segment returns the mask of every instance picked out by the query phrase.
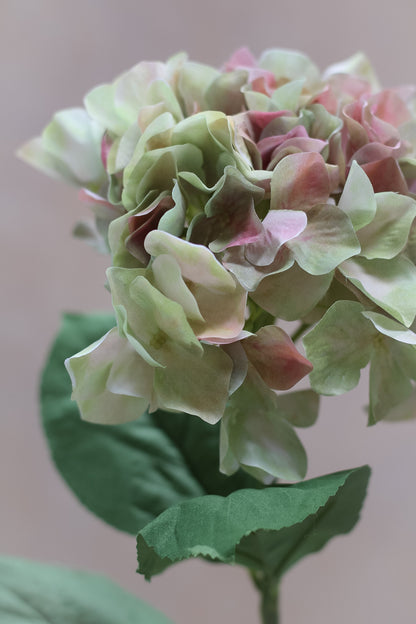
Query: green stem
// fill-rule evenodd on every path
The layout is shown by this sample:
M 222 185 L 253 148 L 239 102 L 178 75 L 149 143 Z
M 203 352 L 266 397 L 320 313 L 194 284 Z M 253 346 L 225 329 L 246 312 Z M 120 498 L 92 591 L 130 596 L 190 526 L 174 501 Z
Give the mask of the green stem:
M 298 328 L 291 336 L 291 340 L 295 343 L 307 330 L 310 326 L 310 323 L 302 323 Z
M 260 572 L 251 571 L 251 575 L 254 583 L 261 594 L 261 603 L 260 607 L 261 619 L 261 624 L 279 624 L 279 612 L 278 614 L 279 593 L 278 582 L 274 579 L 267 576 Z

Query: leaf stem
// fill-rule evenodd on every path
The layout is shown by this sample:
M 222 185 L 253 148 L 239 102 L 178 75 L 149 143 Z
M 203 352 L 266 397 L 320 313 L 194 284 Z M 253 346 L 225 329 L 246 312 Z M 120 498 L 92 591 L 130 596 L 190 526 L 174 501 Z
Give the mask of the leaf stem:
M 279 614 L 278 610 L 279 600 L 279 589 L 277 580 L 259 571 L 251 571 L 251 576 L 254 583 L 261 594 L 261 602 L 260 606 L 261 620 L 261 624 L 279 624 Z

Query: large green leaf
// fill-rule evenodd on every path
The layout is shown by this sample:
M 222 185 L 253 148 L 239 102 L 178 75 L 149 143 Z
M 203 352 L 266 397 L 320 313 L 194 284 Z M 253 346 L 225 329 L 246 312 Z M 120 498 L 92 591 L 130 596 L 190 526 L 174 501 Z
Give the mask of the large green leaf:
M 150 606 L 144 603 L 103 577 L 87 573 L 3 556 L 0 560 L 0 620 L 5 624 L 87 624 L 169 624 L 170 620 Z
M 245 489 L 234 492 L 227 497 L 206 496 L 182 503 L 169 509 L 138 533 L 138 571 L 149 578 L 175 563 L 184 559 L 200 556 L 226 563 L 237 563 L 248 567 L 254 572 L 260 572 L 270 579 L 277 579 L 303 556 L 319 550 L 335 535 L 349 532 L 357 522 L 364 497 L 370 472 L 368 467 L 364 467 L 336 473 L 293 485 L 278 485 L 259 490 Z
M 84 505 L 108 523 L 122 530 L 135 534 L 144 525 L 170 506 L 187 499 L 208 494 L 225 495 L 240 487 L 255 487 L 254 479 L 241 472 L 229 477 L 218 473 L 219 426 L 210 425 L 192 415 L 158 411 L 126 424 L 114 426 L 92 424 L 81 420 L 76 403 L 71 400 L 71 383 L 64 366 L 64 359 L 79 351 L 99 338 L 114 325 L 114 318 L 109 314 L 80 315 L 73 314 L 65 316 L 58 336 L 53 346 L 42 378 L 41 395 L 43 424 L 54 462 L 67 483 Z

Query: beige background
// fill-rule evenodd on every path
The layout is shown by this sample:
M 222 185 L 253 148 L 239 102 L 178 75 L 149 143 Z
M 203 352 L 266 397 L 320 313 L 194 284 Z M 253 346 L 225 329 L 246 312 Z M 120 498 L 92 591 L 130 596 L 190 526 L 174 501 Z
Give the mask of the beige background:
M 0 489 L 1 511 L 0 552 L 100 571 L 165 611 L 178 624 L 225 622 L 252 624 L 257 621 L 257 599 L 244 571 L 195 561 L 183 563 L 147 584 L 135 572 L 135 540 L 108 527 L 84 510 L 53 470 L 39 426 L 36 395 L 38 375 L 62 310 L 92 310 L 110 306 L 102 277 L 107 260 L 70 238 L 71 227 L 84 211 L 73 190 L 43 177 L 14 158 L 15 147 L 40 131 L 56 109 L 80 104 L 83 94 L 97 82 L 109 80 L 141 59 L 163 59 L 184 48 L 197 60 L 219 65 L 237 47 L 246 42 L 257 55 L 263 48 L 275 46 L 297 48 L 308 52 L 322 67 L 361 49 L 371 56 L 385 85 L 416 81 L 414 25 L 416 6 L 413 0 L 400 0 L 384 5 L 375 0 L 297 2 L 224 0 L 180 0 L 147 2 L 76 0 L 0 0 L 1 134 L 1 273 L 2 277 L 1 372 L 3 406 L 0 421 Z M 351 537 L 337 539 L 321 553 L 308 558 L 287 575 L 282 587 L 282 624 L 331 624 L 413 622 L 415 601 L 416 422 L 366 429 L 364 411 L 366 384 L 364 379 L 359 390 L 342 398 L 326 400 L 318 425 L 302 435 L 310 457 L 310 476 L 369 462 L 374 471 L 362 521 Z

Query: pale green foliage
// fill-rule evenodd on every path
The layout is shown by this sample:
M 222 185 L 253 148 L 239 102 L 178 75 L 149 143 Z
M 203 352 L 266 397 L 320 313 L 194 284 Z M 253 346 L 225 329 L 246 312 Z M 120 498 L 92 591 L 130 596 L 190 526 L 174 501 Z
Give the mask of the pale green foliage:
M 61 624 L 133 624 L 172 624 L 171 620 L 150 606 L 103 577 L 85 572 L 9 557 L 1 557 L 0 562 L 0 618 L 6 624 L 47 624 L 54 622 Z

